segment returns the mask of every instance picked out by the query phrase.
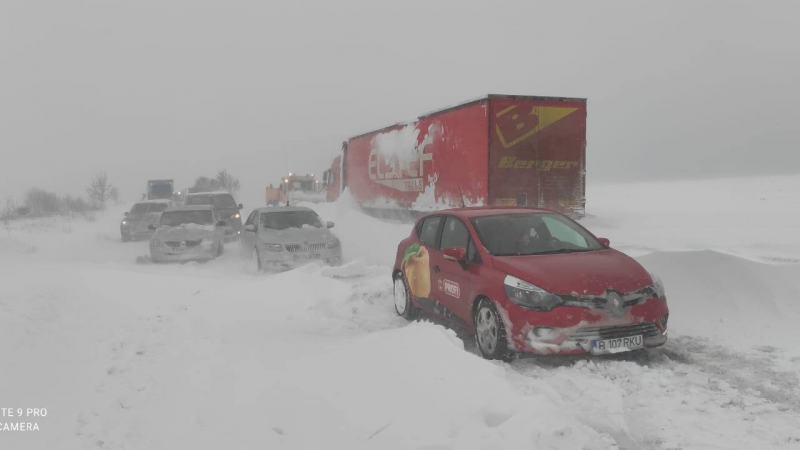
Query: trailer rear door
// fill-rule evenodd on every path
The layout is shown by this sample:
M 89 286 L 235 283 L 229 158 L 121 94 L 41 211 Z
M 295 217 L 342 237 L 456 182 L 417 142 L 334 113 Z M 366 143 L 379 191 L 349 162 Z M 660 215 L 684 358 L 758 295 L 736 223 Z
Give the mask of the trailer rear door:
M 493 205 L 541 207 L 555 210 L 579 217 L 584 216 L 585 198 L 586 99 L 501 96 L 490 96 L 489 181 L 489 204 Z

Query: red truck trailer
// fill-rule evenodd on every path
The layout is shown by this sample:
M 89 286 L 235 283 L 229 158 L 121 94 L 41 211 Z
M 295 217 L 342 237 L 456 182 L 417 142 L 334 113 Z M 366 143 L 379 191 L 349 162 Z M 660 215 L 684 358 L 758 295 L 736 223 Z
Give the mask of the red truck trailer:
M 353 137 L 343 143 L 342 152 L 323 176 L 329 201 L 334 201 L 345 188 L 363 208 L 379 213 L 394 210 L 422 212 L 452 207 L 480 205 L 531 206 L 552 209 L 579 217 L 584 215 L 585 198 L 586 99 L 503 95 L 489 95 L 483 98 L 421 116 L 416 122 L 395 125 Z

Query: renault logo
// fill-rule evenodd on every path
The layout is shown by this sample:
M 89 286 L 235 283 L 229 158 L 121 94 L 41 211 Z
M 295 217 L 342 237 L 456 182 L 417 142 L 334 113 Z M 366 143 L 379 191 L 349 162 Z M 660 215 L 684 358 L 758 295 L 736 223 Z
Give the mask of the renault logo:
M 624 314 L 624 303 L 621 297 L 615 292 L 607 292 L 607 302 L 609 313 L 616 316 L 620 316 Z

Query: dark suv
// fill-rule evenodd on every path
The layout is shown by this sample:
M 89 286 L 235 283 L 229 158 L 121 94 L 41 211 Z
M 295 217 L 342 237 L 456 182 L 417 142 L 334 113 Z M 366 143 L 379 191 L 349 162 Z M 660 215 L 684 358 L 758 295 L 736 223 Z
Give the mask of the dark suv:
M 237 204 L 232 195 L 228 192 L 206 192 L 204 193 L 193 193 L 186 196 L 185 201 L 185 205 L 189 206 L 194 205 L 210 205 L 219 216 L 221 220 L 226 221 L 225 240 L 234 240 L 238 238 L 242 230 L 242 223 L 240 211 L 243 207 L 242 203 Z

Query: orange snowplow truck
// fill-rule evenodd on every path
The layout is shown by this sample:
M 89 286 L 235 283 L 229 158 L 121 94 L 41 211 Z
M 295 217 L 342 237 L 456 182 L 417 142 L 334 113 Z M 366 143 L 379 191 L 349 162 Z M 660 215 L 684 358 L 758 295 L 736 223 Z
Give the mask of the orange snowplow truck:
M 271 184 L 265 190 L 266 204 L 274 206 L 283 205 L 297 201 L 302 201 L 317 202 L 325 200 L 325 192 L 321 190 L 322 185 L 314 178 L 313 174 L 299 175 L 290 173 L 283 178 L 279 186 L 275 187 Z
M 272 206 L 277 206 L 285 202 L 285 197 L 282 190 L 280 184 L 278 187 L 274 187 L 271 183 L 270 185 L 266 187 L 265 198 L 266 196 L 266 204 Z
M 427 114 L 410 123 L 395 125 L 353 137 L 344 142 L 342 150 L 322 177 L 330 200 L 334 202 L 346 188 L 362 208 L 377 215 L 395 211 L 423 212 L 462 206 L 528 206 L 552 209 L 576 217 L 584 216 L 587 99 L 578 98 L 489 95 L 480 99 Z

